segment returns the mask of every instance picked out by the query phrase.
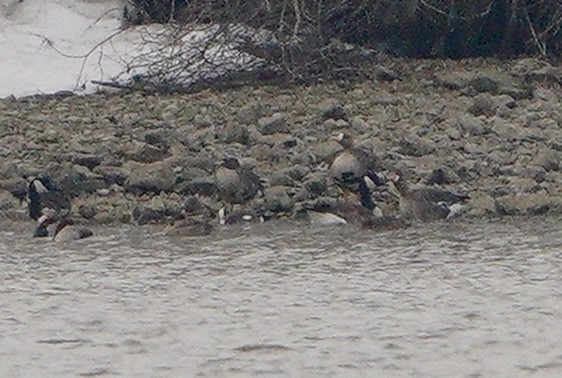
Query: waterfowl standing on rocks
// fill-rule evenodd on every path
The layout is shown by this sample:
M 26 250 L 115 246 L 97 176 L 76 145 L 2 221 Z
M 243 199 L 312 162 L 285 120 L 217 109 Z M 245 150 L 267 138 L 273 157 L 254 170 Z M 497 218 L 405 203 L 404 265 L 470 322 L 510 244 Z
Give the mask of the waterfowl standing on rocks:
M 214 173 L 220 198 L 224 201 L 231 204 L 242 204 L 252 199 L 261 191 L 263 191 L 263 184 L 259 176 L 253 171 L 252 167 L 242 166 L 237 158 L 231 157 L 227 157 L 216 168 Z
M 393 173 L 389 177 L 398 192 L 400 199 L 400 216 L 405 219 L 415 219 L 423 221 L 431 221 L 441 219 L 449 219 L 460 213 L 464 207 L 460 204 L 470 199 L 470 195 L 454 193 L 450 191 L 434 187 L 409 188 L 403 176 L 397 173 Z
M 375 156 L 371 153 L 360 148 L 354 147 L 353 138 L 348 132 L 342 132 L 332 139 L 336 141 L 345 149 L 337 154 L 332 163 L 329 170 L 330 177 L 340 186 L 348 188 L 361 196 L 361 201 L 362 205 L 371 210 L 375 207 L 371 197 L 371 192 L 369 186 L 369 181 L 378 186 L 385 183 L 377 174 L 375 170 L 377 164 Z
M 65 217 L 70 211 L 71 205 L 69 199 L 59 190 L 52 184 L 48 176 L 42 175 L 33 179 L 28 186 L 28 204 L 29 216 L 34 220 L 38 220 L 45 211 L 49 209 L 55 212 L 56 216 L 51 214 L 49 217 Z

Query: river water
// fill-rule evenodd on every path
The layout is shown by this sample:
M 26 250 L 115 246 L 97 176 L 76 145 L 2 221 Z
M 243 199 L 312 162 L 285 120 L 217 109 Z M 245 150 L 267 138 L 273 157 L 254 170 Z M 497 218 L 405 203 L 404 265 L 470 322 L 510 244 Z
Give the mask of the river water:
M 317 228 L 275 223 L 221 229 L 206 239 L 174 238 L 159 235 L 156 227 L 98 228 L 94 238 L 62 245 L 29 238 L 29 225 L 3 225 L 0 232 L 0 377 L 78 376 L 295 377 L 452 376 L 561 376 L 562 370 L 562 233 L 560 221 L 536 219 L 497 223 L 456 223 L 424 225 L 404 230 L 378 233 L 346 226 Z

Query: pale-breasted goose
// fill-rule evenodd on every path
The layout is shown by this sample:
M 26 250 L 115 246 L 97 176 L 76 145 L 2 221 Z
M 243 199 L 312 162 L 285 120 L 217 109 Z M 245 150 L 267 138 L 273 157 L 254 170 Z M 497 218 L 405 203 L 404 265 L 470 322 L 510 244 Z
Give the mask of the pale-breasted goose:
M 389 179 L 394 183 L 400 198 L 400 217 L 411 220 L 415 219 L 423 221 L 431 221 L 441 219 L 451 218 L 459 212 L 461 208 L 460 204 L 470 199 L 470 195 L 456 193 L 435 187 L 429 187 L 409 188 L 403 175 L 395 172 L 389 175 Z
M 337 154 L 330 166 L 329 173 L 331 178 L 339 185 L 347 188 L 361 195 L 362 204 L 369 209 L 373 209 L 374 205 L 372 202 L 370 189 L 365 178 L 367 178 L 376 185 L 383 185 L 384 181 L 376 174 L 377 164 L 377 160 L 374 154 L 360 148 L 354 147 L 353 138 L 348 132 L 342 132 L 332 139 L 336 141 L 345 149 Z
M 259 176 L 254 172 L 252 167 L 245 166 L 241 165 L 238 159 L 233 157 L 227 157 L 215 169 L 214 174 L 219 195 L 222 200 L 231 204 L 242 204 L 254 198 L 259 192 L 263 190 L 263 183 Z
M 69 214 L 71 206 L 69 199 L 59 190 L 52 184 L 48 176 L 42 175 L 32 180 L 28 187 L 28 204 L 29 216 L 34 220 L 38 220 L 47 209 L 54 211 L 55 212 L 49 215 L 52 218 L 60 218 Z

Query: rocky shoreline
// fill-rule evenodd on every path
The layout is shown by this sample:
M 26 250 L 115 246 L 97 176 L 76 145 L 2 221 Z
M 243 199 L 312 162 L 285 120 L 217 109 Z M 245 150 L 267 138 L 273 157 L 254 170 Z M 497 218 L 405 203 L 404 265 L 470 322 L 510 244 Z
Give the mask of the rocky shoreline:
M 411 171 L 413 184 L 431 184 L 437 170 L 440 174 L 439 185 L 469 193 L 471 197 L 465 217 L 474 218 L 514 215 L 562 214 L 562 69 L 528 57 L 517 61 L 502 62 L 485 60 L 453 61 L 390 60 L 378 67 L 378 80 L 355 84 L 322 84 L 281 88 L 269 86 L 173 95 L 115 92 L 84 96 L 38 96 L 22 99 L 0 99 L 0 218 L 14 220 L 27 220 L 24 197 L 29 177 L 47 172 L 59 188 L 72 197 L 72 216 L 84 223 L 110 224 L 127 223 L 167 223 L 173 220 L 198 214 L 213 219 L 221 206 L 213 173 L 216 162 L 227 156 L 234 156 L 251 166 L 267 183 L 264 195 L 255 199 L 274 217 L 292 217 L 299 203 L 321 197 L 334 197 L 339 194 L 326 175 L 327 166 L 341 147 L 329 138 L 339 131 L 353 133 L 357 143 L 373 150 L 381 160 L 381 174 L 397 168 Z M 396 214 L 397 197 L 382 186 L 373 196 L 385 214 Z

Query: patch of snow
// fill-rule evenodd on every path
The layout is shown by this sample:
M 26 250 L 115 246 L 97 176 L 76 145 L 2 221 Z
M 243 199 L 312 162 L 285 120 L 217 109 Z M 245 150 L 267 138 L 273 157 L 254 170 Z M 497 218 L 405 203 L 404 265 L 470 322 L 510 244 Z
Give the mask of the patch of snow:
M 234 39 L 223 44 L 209 43 L 215 27 L 194 27 L 177 41 L 181 46 L 172 43 L 167 50 L 161 48 L 161 44 L 154 40 L 154 36 L 169 33 L 169 28 L 162 25 L 139 26 L 121 30 L 121 17 L 125 0 L 0 0 L 0 94 L 0 99 L 12 95 L 16 97 L 37 94 L 47 94 L 65 90 L 81 93 L 93 93 L 100 88 L 90 81 L 111 81 L 128 82 L 131 78 L 154 74 L 147 70 L 147 63 L 158 61 L 167 54 L 177 52 L 178 47 L 186 49 L 176 58 L 189 62 L 179 74 L 170 71 L 170 77 L 158 77 L 159 80 L 174 80 L 179 84 L 184 84 L 234 71 L 252 67 L 261 60 L 251 55 L 243 53 L 236 49 L 243 38 L 263 39 L 270 38 L 256 31 L 234 26 Z M 145 43 L 147 37 L 157 43 Z M 150 68 L 158 71 L 158 63 Z M 208 47 L 202 52 L 201 44 Z M 170 62 L 166 62 L 164 68 L 169 67 Z M 192 60 L 199 55 L 201 60 Z M 215 68 L 218 61 L 220 69 Z

